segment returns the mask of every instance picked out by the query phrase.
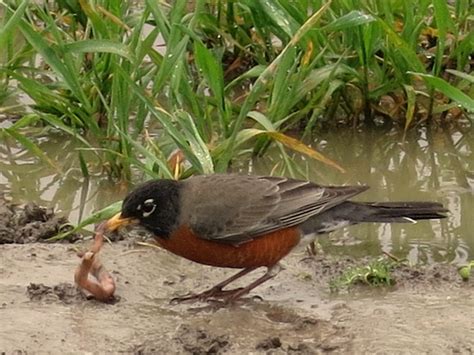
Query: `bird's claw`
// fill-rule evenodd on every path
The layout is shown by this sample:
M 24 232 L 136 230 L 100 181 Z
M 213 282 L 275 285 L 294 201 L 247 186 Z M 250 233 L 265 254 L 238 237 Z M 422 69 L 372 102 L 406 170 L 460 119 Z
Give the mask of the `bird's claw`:
M 182 303 L 189 302 L 198 302 L 196 301 L 205 302 L 211 302 L 222 301 L 227 304 L 232 302 L 238 299 L 241 295 L 240 293 L 244 288 L 239 288 L 228 290 L 224 290 L 220 288 L 215 287 L 208 290 L 198 294 L 191 293 L 187 295 L 173 298 L 170 302 L 170 304 L 175 305 Z

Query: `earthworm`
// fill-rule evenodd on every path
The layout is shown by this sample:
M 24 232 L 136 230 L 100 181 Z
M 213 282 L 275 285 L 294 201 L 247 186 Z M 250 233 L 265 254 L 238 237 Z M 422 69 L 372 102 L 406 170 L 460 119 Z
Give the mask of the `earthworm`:
M 80 264 L 75 272 L 74 278 L 77 285 L 81 288 L 86 290 L 91 293 L 93 297 L 100 301 L 105 302 L 110 301 L 113 297 L 116 288 L 114 280 L 112 277 L 102 265 L 97 255 L 102 247 L 104 240 L 104 224 L 100 224 L 96 229 L 96 233 L 94 238 L 94 242 L 91 247 L 87 252 L 78 254 L 82 259 Z M 93 278 L 88 278 L 90 273 Z

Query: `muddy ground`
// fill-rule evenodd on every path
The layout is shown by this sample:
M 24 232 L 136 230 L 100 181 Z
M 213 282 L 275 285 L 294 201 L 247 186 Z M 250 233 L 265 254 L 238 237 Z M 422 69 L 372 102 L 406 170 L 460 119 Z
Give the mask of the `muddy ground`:
M 48 244 L 40 242 L 17 244 L 21 242 L 43 240 L 41 230 L 57 229 L 65 221 L 51 213 L 46 216 L 38 212 L 40 223 L 33 218 L 17 219 L 26 210 L 3 203 L 0 207 L 0 231 L 9 230 L 8 244 L 0 245 L 0 352 L 36 353 L 40 351 L 58 353 L 119 351 L 140 354 L 156 353 L 229 354 L 254 353 L 282 354 L 353 353 L 392 353 L 469 354 L 474 352 L 474 282 L 461 282 L 453 265 L 436 265 L 414 268 L 403 267 L 396 271 L 397 286 L 388 289 L 358 288 L 342 294 L 330 294 L 328 286 L 329 280 L 360 260 L 323 255 L 306 259 L 304 251 L 298 251 L 285 258 L 285 269 L 276 278 L 256 289 L 253 294 L 262 297 L 249 297 L 234 305 L 226 307 L 204 304 L 170 305 L 170 298 L 192 291 L 201 291 L 236 271 L 211 268 L 195 264 L 158 249 L 138 245 L 129 239 L 106 245 L 101 253 L 101 258 L 108 269 L 112 271 L 117 283 L 117 299 L 108 305 L 88 299 L 73 286 L 73 273 L 78 263 L 77 250 L 88 248 L 90 241 Z M 19 232 L 26 227 L 36 231 L 34 239 L 30 233 Z M 50 222 L 55 218 L 62 223 Z M 35 229 L 28 223 L 36 223 Z M 244 282 L 255 276 L 251 274 Z

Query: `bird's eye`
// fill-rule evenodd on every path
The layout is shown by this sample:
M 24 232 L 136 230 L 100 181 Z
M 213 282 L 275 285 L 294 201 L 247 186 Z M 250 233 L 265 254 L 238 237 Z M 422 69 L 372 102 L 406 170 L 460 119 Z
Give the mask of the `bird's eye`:
M 151 215 L 154 211 L 156 207 L 156 204 L 155 204 L 153 199 L 149 199 L 145 201 L 141 207 L 143 217 L 147 217 Z

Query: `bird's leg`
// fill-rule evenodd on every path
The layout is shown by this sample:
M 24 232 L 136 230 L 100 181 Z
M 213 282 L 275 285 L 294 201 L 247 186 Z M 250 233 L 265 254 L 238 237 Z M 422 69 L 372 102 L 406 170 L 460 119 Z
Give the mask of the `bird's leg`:
M 309 256 L 316 256 L 317 252 L 316 242 L 315 241 L 311 241 L 306 248 L 306 250 Z
M 224 286 L 225 287 L 234 281 L 240 278 L 254 270 L 258 267 L 250 267 L 252 268 L 247 268 L 240 271 L 229 278 L 221 282 L 208 290 L 198 294 L 192 294 L 188 296 L 178 297 L 172 299 L 170 303 L 182 303 L 180 302 L 199 300 L 203 301 L 214 298 L 220 298 L 231 292 L 243 289 L 239 288 L 231 290 L 223 290 Z
M 227 293 L 221 297 L 226 303 L 230 303 L 238 299 L 252 290 L 263 283 L 275 277 L 282 269 L 284 268 L 278 263 L 268 268 L 266 273 L 256 280 L 247 286 L 243 288 L 235 289 L 227 291 Z
M 263 283 L 273 278 L 283 269 L 279 264 L 275 264 L 267 269 L 266 273 L 252 283 L 245 287 L 228 290 L 222 290 L 225 286 L 239 278 L 256 269 L 257 267 L 245 269 L 228 279 L 222 282 L 210 289 L 199 294 L 198 294 L 171 299 L 171 303 L 180 303 L 186 301 L 193 301 L 197 300 L 204 301 L 212 299 L 221 299 L 226 303 L 230 303 L 238 299 Z

